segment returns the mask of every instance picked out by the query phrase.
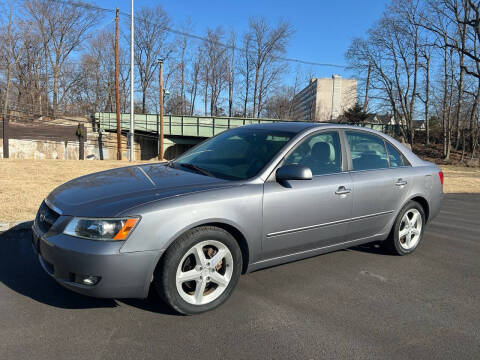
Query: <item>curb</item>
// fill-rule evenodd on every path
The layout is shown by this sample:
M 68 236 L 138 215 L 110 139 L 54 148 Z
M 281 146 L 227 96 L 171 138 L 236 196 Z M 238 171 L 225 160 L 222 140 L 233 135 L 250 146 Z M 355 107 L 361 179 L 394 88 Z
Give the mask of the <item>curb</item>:
M 0 232 L 4 232 L 9 230 L 13 228 L 15 228 L 15 230 L 26 230 L 31 228 L 33 221 L 34 220 L 24 220 L 20 221 L 6 222 L 0 221 Z

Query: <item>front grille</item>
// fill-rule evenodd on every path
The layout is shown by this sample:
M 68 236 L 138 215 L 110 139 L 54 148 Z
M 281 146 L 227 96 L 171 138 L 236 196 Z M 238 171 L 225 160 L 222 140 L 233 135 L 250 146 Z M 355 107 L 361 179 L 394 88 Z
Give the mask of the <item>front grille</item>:
M 60 216 L 59 214 L 47 206 L 47 204 L 43 201 L 37 213 L 37 215 L 35 221 L 39 229 L 44 233 L 48 231 Z

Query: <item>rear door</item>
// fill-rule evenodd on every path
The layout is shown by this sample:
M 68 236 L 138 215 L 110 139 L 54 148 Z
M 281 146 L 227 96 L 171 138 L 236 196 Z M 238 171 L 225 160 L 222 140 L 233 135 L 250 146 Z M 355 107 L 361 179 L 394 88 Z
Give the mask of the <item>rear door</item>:
M 300 164 L 312 168 L 313 180 L 299 180 L 281 184 L 276 181 L 273 175 L 264 185 L 263 219 L 264 223 L 263 258 L 271 258 L 312 249 L 336 244 L 344 241 L 346 227 L 345 223 L 350 218 L 352 209 L 351 178 L 347 171 L 346 156 L 342 151 L 340 137 L 338 132 L 329 130 L 315 133 L 300 142 L 287 156 L 281 165 L 292 164 Z
M 347 238 L 352 239 L 360 239 L 384 233 L 403 202 L 412 184 L 413 178 L 410 171 L 404 169 L 406 160 L 399 151 L 381 137 L 365 131 L 345 131 L 347 149 L 351 159 L 351 175 L 353 183 L 353 195 L 352 220 L 348 228 Z

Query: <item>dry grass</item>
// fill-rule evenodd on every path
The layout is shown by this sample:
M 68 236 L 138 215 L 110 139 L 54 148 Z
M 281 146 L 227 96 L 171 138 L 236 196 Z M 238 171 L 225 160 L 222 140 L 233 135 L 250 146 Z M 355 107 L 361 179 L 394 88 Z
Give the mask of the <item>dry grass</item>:
M 33 219 L 42 201 L 54 188 L 71 179 L 87 174 L 123 166 L 128 166 L 130 163 L 126 161 L 101 161 L 55 160 L 6 160 L 4 159 L 0 161 L 0 222 L 4 221 L 8 222 L 12 221 Z
M 57 186 L 69 180 L 85 174 L 96 172 L 117 167 L 126 166 L 130 164 L 124 161 L 120 162 L 116 161 L 36 160 L 0 160 L 0 221 L 13 221 L 33 219 L 42 200 Z M 444 192 L 473 192 L 480 193 L 480 169 L 452 166 L 442 166 L 445 176 Z
M 441 167 L 444 173 L 444 193 L 480 193 L 480 168 L 474 168 L 458 166 L 448 165 L 442 165 Z

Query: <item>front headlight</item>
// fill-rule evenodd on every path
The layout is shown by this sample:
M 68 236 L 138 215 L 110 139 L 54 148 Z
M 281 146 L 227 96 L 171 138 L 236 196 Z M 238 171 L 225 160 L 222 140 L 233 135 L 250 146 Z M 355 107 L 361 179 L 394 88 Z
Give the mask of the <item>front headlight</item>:
M 138 221 L 138 218 L 101 219 L 97 218 L 81 218 L 75 217 L 68 223 L 63 232 L 65 234 L 77 237 L 95 240 L 102 240 L 106 241 L 111 240 L 125 240 L 129 234 L 133 229 Z

